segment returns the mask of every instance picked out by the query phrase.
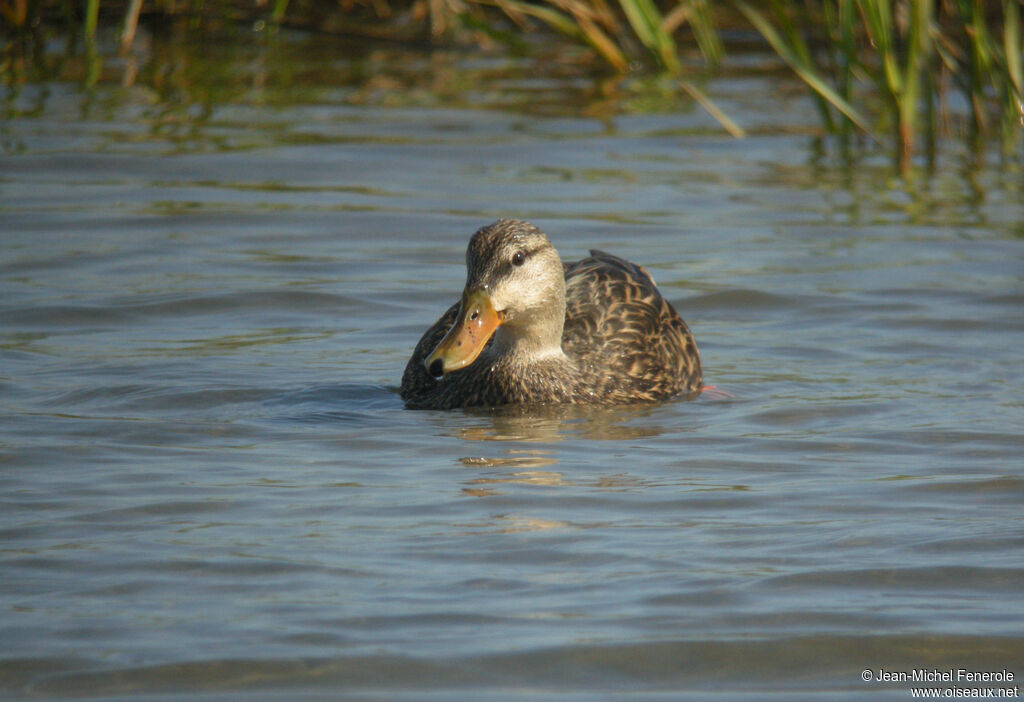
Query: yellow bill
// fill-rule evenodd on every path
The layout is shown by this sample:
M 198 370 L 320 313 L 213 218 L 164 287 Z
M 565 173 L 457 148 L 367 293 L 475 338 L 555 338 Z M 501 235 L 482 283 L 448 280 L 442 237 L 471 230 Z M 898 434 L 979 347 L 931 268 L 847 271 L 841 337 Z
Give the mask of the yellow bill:
M 434 350 L 423 363 L 428 371 L 433 377 L 438 377 L 471 364 L 486 346 L 487 342 L 504 320 L 504 314 L 493 309 L 489 294 L 482 289 L 471 291 L 464 291 L 458 315 L 452 327 Z

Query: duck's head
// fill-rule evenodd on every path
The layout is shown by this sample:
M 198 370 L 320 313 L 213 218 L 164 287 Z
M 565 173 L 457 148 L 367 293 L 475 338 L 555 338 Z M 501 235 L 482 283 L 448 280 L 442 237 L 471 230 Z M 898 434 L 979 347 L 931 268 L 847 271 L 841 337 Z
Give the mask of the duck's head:
M 502 219 L 474 233 L 467 248 L 467 280 L 457 318 L 449 332 L 423 363 L 431 376 L 438 377 L 469 365 L 478 357 L 492 336 L 496 335 L 494 345 L 497 353 L 522 355 L 526 361 L 555 353 L 560 354 L 565 311 L 565 287 L 563 267 L 559 255 L 542 231 L 526 221 Z

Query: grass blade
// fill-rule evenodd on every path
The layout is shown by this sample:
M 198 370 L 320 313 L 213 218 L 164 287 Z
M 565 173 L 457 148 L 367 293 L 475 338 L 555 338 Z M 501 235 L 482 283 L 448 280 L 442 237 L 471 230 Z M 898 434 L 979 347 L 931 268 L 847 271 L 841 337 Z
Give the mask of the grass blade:
M 719 124 L 735 138 L 745 138 L 746 134 L 744 130 L 737 124 L 723 111 L 701 91 L 694 85 L 688 81 L 680 79 L 679 83 L 683 90 L 696 100 Z
M 84 32 L 86 40 L 90 41 L 94 40 L 98 22 L 99 4 L 99 0 L 88 0 L 86 10 L 84 28 Z
M 864 132 L 870 135 L 871 132 L 864 117 L 851 104 L 832 89 L 818 74 L 813 65 L 802 60 L 787 44 L 761 13 L 742 0 L 732 0 L 736 6 L 765 38 L 776 52 L 798 75 L 808 86 L 828 102 Z
M 120 50 L 122 54 L 127 53 L 132 46 L 137 29 L 139 16 L 142 4 L 142 0 L 131 0 L 124 22 L 124 26 L 121 37 Z
M 1006 9 L 1006 16 L 1004 20 L 1004 49 L 1007 67 L 1007 72 L 1010 79 L 1011 87 L 1022 121 L 1024 126 L 1024 70 L 1022 70 L 1022 55 L 1024 55 L 1024 44 L 1021 39 L 1020 14 L 1020 8 L 1018 3 L 1010 0 Z
M 619 0 L 619 4 L 634 32 L 643 44 L 658 55 L 666 69 L 673 73 L 680 73 L 681 67 L 675 42 L 665 28 L 665 23 L 653 0 Z

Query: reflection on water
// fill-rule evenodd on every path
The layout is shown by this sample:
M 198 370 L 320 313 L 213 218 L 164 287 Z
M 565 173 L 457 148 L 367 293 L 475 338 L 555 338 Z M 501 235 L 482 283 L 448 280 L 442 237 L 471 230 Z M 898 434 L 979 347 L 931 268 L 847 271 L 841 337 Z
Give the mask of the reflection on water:
M 25 60 L 4 62 L 5 83 L 15 88 L 4 93 L 10 116 L 40 116 L 59 96 L 18 86 L 46 81 L 71 82 L 86 86 L 120 86 L 113 94 L 85 90 L 77 106 L 81 119 L 130 119 L 136 123 L 134 142 L 159 141 L 182 151 L 251 149 L 267 137 L 279 143 L 312 144 L 335 141 L 317 109 L 313 109 L 301 123 L 272 118 L 263 133 L 222 129 L 244 126 L 248 112 L 231 107 L 364 106 L 387 108 L 427 108 L 512 109 L 530 114 L 567 116 L 582 113 L 598 119 L 623 111 L 659 109 L 695 110 L 694 102 L 674 89 L 664 89 L 667 79 L 609 76 L 571 50 L 547 50 L 543 41 L 535 41 L 528 56 L 513 54 L 498 46 L 490 53 L 396 44 L 291 32 L 248 31 L 245 27 L 208 28 L 207 33 L 183 22 L 172 21 L 142 29 L 130 52 L 124 55 L 102 52 L 82 55 L 80 45 L 49 43 L 26 52 Z M 485 131 L 468 132 L 442 120 L 433 126 L 435 130 L 492 139 Z M 394 143 L 421 141 L 422 135 L 394 132 L 385 138 Z M 26 148 L 14 132 L 8 132 L 10 151 Z M 100 46 L 111 49 L 114 37 L 107 34 Z
M 557 462 L 549 453 L 544 451 L 514 450 L 509 449 L 508 456 L 499 458 L 465 457 L 460 459 L 461 464 L 468 466 L 503 467 L 536 468 L 551 465 Z
M 494 410 L 469 409 L 465 411 L 467 417 L 480 420 L 459 428 L 458 437 L 468 441 L 510 441 L 543 442 L 560 441 L 568 437 L 592 440 L 620 440 L 658 436 L 663 430 L 648 421 L 656 411 L 656 406 L 633 406 L 610 408 L 579 406 L 535 406 L 531 407 L 507 407 Z
M 536 532 L 574 528 L 566 522 L 540 519 L 513 515 L 499 515 L 493 523 L 474 525 L 477 529 L 505 534 L 518 534 L 526 532 Z
M 753 136 L 738 143 L 688 104 L 630 112 L 630 79 L 606 87 L 579 65 L 424 50 L 410 53 L 289 34 L 196 46 L 178 43 L 172 30 L 139 38 L 134 76 L 120 85 L 128 60 L 104 54 L 95 86 L 80 87 L 88 69 L 73 57 L 48 66 L 55 80 L 5 87 L 0 162 L 0 558 L 0 697 L 13 698 L 303 699 L 617 698 L 738 699 L 908 698 L 907 688 L 863 685 L 865 667 L 1018 669 L 1024 657 L 1024 541 L 1021 537 L 1024 305 L 1021 180 L 1011 167 L 972 166 L 954 144 L 920 181 L 893 181 L 885 158 L 866 157 L 846 168 L 807 151 L 812 105 L 748 61 L 706 88 Z M 466 240 L 499 214 L 535 219 L 569 261 L 599 247 L 645 265 L 695 332 L 710 382 L 729 394 L 641 407 L 436 412 L 404 410 L 396 386 L 413 345 L 462 288 Z

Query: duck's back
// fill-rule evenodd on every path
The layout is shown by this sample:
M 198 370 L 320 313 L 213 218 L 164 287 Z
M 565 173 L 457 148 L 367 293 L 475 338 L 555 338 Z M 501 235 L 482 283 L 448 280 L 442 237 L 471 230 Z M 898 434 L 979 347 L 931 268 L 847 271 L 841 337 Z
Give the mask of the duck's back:
M 612 403 L 654 401 L 701 389 L 702 375 L 699 354 L 692 335 L 683 320 L 663 297 L 645 269 L 616 256 L 592 249 L 589 257 L 565 266 L 566 284 L 566 317 L 563 335 L 563 350 L 575 363 L 579 371 L 577 385 L 580 402 Z

